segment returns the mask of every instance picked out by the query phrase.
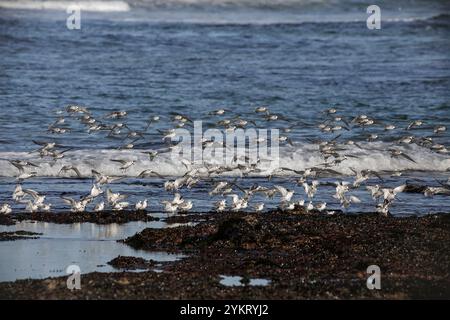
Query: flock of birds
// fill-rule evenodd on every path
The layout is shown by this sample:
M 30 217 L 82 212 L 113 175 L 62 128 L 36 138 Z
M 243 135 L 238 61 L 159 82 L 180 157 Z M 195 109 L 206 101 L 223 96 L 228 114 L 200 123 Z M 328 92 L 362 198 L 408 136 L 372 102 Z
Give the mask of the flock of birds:
M 225 166 L 205 164 L 197 166 L 185 159 L 179 161 L 186 169 L 186 174 L 173 180 L 166 180 L 163 185 L 165 190 L 173 193 L 173 199 L 160 202 L 167 213 L 188 212 L 193 208 L 193 202 L 183 198 L 179 191 L 184 187 L 191 188 L 202 181 L 211 185 L 209 196 L 223 196 L 214 205 L 216 211 L 240 211 L 248 208 L 252 198 L 257 194 L 270 198 L 279 196 L 279 209 L 288 211 L 301 207 L 308 211 L 315 211 L 333 214 L 335 210 L 328 210 L 326 202 L 313 202 L 320 184 L 317 178 L 324 173 L 335 174 L 334 168 L 355 155 L 345 153 L 347 145 L 365 149 L 360 143 L 350 140 L 338 143 L 339 134 L 343 130 L 351 131 L 360 128 L 367 136 L 366 140 L 370 142 L 379 139 L 379 134 L 367 132 L 367 128 L 374 126 L 382 127 L 382 131 L 391 132 L 397 129 L 394 124 L 383 124 L 366 115 L 359 115 L 352 119 L 347 119 L 339 115 L 336 107 L 323 111 L 322 121 L 316 126 L 323 133 L 338 134 L 328 140 L 314 140 L 325 163 L 301 171 L 279 166 L 268 175 L 269 180 L 273 175 L 283 173 L 295 178 L 295 183 L 304 189 L 305 199 L 293 201 L 295 190 L 279 185 L 268 187 L 255 184 L 248 188 L 244 188 L 238 184 L 238 178 L 228 179 L 221 179 L 223 173 L 239 171 L 240 176 L 247 176 L 252 173 L 260 172 L 257 163 L 248 164 L 236 163 Z M 58 110 L 58 119 L 48 127 L 48 132 L 55 135 L 71 134 L 72 128 L 66 125 L 67 118 L 77 119 L 90 135 L 105 131 L 107 139 L 121 137 L 122 144 L 117 148 L 123 150 L 135 149 L 137 141 L 144 140 L 149 129 L 154 124 L 161 121 L 161 116 L 152 116 L 148 121 L 144 130 L 140 131 L 132 130 L 128 124 L 123 121 L 128 115 L 126 111 L 114 111 L 97 120 L 86 107 L 71 104 L 64 110 Z M 31 213 L 50 211 L 53 204 L 46 202 L 46 196 L 24 186 L 25 181 L 36 176 L 41 165 L 38 161 L 49 160 L 54 167 L 73 148 L 65 147 L 53 141 L 32 141 L 39 147 L 31 152 L 38 155 L 41 160 L 31 162 L 23 159 L 0 159 L 8 162 L 17 169 L 17 184 L 12 193 L 12 199 L 17 203 L 25 205 L 25 210 Z M 91 170 L 92 186 L 89 194 L 76 199 L 62 195 L 61 199 L 70 207 L 72 212 L 86 212 L 91 204 L 95 213 L 108 210 L 117 211 L 134 208 L 139 211 L 145 211 L 149 205 L 148 199 L 143 199 L 133 204 L 127 201 L 127 195 L 113 192 L 109 187 L 111 183 L 124 177 L 116 176 L 108 176 L 96 170 Z M 376 210 L 387 217 L 397 195 L 405 190 L 405 184 L 392 188 L 380 186 L 383 181 L 382 173 L 369 170 L 353 170 L 354 176 L 353 181 L 336 181 L 334 198 L 345 208 L 362 201 L 351 192 L 372 178 L 380 180 L 380 184 L 366 185 L 366 189 L 377 203 Z M 450 153 L 446 146 L 434 142 L 434 137 L 442 134 L 448 129 L 442 125 L 433 127 L 431 136 L 416 136 L 410 133 L 415 129 L 421 128 L 426 121 L 414 120 L 405 127 L 397 128 L 406 134 L 393 141 L 388 151 L 392 157 L 415 163 L 414 157 L 405 153 L 399 146 L 411 144 L 416 144 L 440 154 Z M 176 135 L 176 129 L 191 125 L 192 121 L 188 116 L 172 112 L 170 121 L 172 128 L 165 131 L 156 130 L 162 137 L 162 141 L 168 145 L 166 149 L 144 151 L 152 162 L 164 150 L 169 151 L 177 146 L 172 140 Z M 231 112 L 226 109 L 219 109 L 209 113 L 210 117 L 221 119 L 214 124 L 229 133 L 255 123 L 240 116 L 226 117 Z M 268 107 L 262 106 L 252 110 L 263 121 L 288 121 L 284 116 L 270 112 Z M 450 194 L 450 178 L 446 181 L 439 181 L 440 187 L 427 187 L 424 192 L 425 196 L 429 197 L 435 194 Z M 117 166 L 117 170 L 125 173 L 137 163 L 134 159 L 111 159 Z M 62 165 L 59 172 L 83 178 L 79 169 L 74 165 Z M 164 177 L 152 168 L 148 168 L 140 173 L 136 178 Z M 13 210 L 9 203 L 0 205 L 0 214 L 10 214 Z M 252 210 L 257 212 L 265 210 L 265 202 L 252 203 Z M 290 132 L 298 125 L 308 125 L 297 120 L 295 124 L 281 130 L 286 134 Z M 292 139 L 286 135 L 280 135 L 279 142 L 294 145 Z M 202 147 L 213 146 L 215 141 L 202 139 Z M 394 175 L 401 175 L 401 172 L 395 172 Z M 113 122 L 107 124 L 103 119 Z

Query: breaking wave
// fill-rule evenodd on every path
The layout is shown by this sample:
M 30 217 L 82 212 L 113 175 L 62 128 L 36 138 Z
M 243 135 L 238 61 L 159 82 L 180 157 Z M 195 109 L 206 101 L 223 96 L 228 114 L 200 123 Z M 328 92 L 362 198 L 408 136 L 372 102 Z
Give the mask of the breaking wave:
M 173 158 L 170 152 L 160 153 L 151 161 L 145 150 L 79 150 L 67 152 L 65 157 L 55 163 L 51 160 L 41 159 L 35 154 L 23 152 L 0 152 L 0 176 L 7 177 L 14 177 L 18 175 L 18 170 L 7 161 L 17 159 L 30 161 L 40 166 L 37 168 L 27 169 L 27 171 L 35 171 L 39 177 L 57 177 L 60 170 L 63 166 L 70 165 L 76 166 L 83 177 L 92 177 L 91 170 L 95 170 L 110 176 L 129 177 L 135 177 L 145 170 L 150 169 L 164 176 L 182 176 L 189 170 L 179 159 Z M 343 161 L 338 165 L 329 168 L 343 175 L 353 174 L 351 169 L 358 170 L 368 169 L 376 171 L 446 171 L 450 169 L 450 157 L 416 145 L 410 145 L 399 148 L 412 158 L 415 162 L 402 158 L 392 158 L 387 149 L 392 145 L 382 142 L 363 143 L 362 148 L 354 146 L 345 146 L 346 150 L 339 153 L 347 156 L 347 160 Z M 263 159 L 258 165 L 259 172 L 250 174 L 257 176 L 277 175 L 292 174 L 288 172 L 278 173 L 274 169 L 281 167 L 297 170 L 302 170 L 313 167 L 323 167 L 324 160 L 319 152 L 317 144 L 302 144 L 294 147 L 280 146 L 280 153 L 279 162 L 267 159 Z M 120 170 L 120 164 L 110 160 L 117 159 L 136 160 L 135 164 L 126 170 Z M 239 171 L 235 170 L 221 175 L 239 175 Z M 61 173 L 60 177 L 74 176 L 72 171 L 68 173 Z
M 123 1 L 38 1 L 21 0 L 17 1 L 0 1 L 0 8 L 8 9 L 31 10 L 61 10 L 65 11 L 69 6 L 74 5 L 78 6 L 82 11 L 95 12 L 125 12 L 130 10 L 130 7 L 128 3 Z

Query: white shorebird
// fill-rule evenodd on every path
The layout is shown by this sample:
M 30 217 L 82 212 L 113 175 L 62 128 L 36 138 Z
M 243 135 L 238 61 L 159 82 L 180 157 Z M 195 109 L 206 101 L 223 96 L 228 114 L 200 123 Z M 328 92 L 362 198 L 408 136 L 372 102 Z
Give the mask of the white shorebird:
M 178 205 L 178 208 L 183 212 L 187 212 L 193 208 L 193 204 L 192 201 L 184 201 L 184 202 Z
M 145 152 L 142 152 L 143 154 L 147 154 L 149 157 L 150 161 L 153 161 L 154 159 L 159 153 L 158 151 L 149 151 Z
M 140 178 L 144 178 L 154 176 L 156 176 L 162 179 L 165 178 L 158 173 L 150 169 L 145 169 L 147 170 L 144 170 L 136 177 Z
M 342 182 L 337 182 L 336 185 L 336 193 L 332 196 L 337 199 L 338 199 L 343 207 L 346 208 L 352 203 L 361 203 L 360 199 L 355 196 L 352 195 L 348 197 L 347 198 L 346 194 L 349 190 L 349 182 L 344 181 Z
M 21 201 L 25 194 L 23 191 L 22 186 L 19 184 L 17 184 L 13 192 L 12 196 L 13 200 L 15 200 L 17 202 Z
M 180 205 L 184 203 L 184 199 L 182 198 L 181 194 L 177 193 L 175 193 L 174 197 L 171 203 L 175 205 Z
M 44 212 L 48 212 L 52 210 L 51 209 L 52 204 L 48 203 L 50 204 L 42 204 L 39 206 L 40 210 Z
M 66 112 L 70 114 L 79 113 L 83 113 L 88 114 L 90 113 L 87 108 L 82 106 L 76 105 L 70 105 L 66 107 Z
M 142 200 L 144 201 L 138 201 L 140 202 L 136 203 L 135 208 L 137 211 L 142 211 L 146 209 L 148 205 L 148 200 L 146 199 Z
M 113 207 L 113 211 L 121 211 L 125 209 L 130 206 L 129 202 L 116 202 L 118 203 L 114 203 Z
M 327 203 L 325 202 L 320 203 L 316 204 L 316 207 L 315 208 L 320 212 L 321 212 L 326 209 L 327 205 Z
M 352 203 L 361 203 L 361 200 L 355 196 L 354 195 L 350 195 L 347 199 L 345 196 L 341 203 L 344 208 L 346 208 Z
M 245 197 L 241 198 L 239 198 L 239 196 L 235 194 L 230 194 L 232 195 L 227 195 L 232 198 L 232 210 L 235 211 L 239 211 L 239 210 L 247 208 L 248 204 L 248 202 L 246 198 Z
M 416 161 L 402 151 L 397 149 L 391 149 L 387 150 L 391 153 L 391 157 L 396 158 L 402 157 L 412 162 L 416 163 Z
M 378 185 L 374 185 L 376 186 L 367 186 L 366 189 L 370 192 L 373 199 L 376 200 L 382 196 L 383 196 L 383 191 L 381 191 L 381 187 Z
M 104 175 L 99 172 L 95 170 L 91 170 L 92 173 L 94 178 L 95 183 L 99 185 L 103 185 L 111 183 L 119 179 L 120 178 L 114 178 Z
M 402 185 L 395 188 L 383 188 L 381 191 L 383 192 L 383 196 L 385 201 L 391 202 L 394 200 L 395 200 L 396 195 L 402 192 L 403 192 L 406 187 L 406 185 Z
M 103 194 L 104 191 L 95 184 L 93 184 L 93 185 L 90 192 L 90 197 L 95 198 L 102 194 Z
M 229 185 L 229 182 L 225 181 L 221 181 L 217 183 L 216 184 L 213 189 L 213 190 L 209 192 L 209 196 L 219 194 L 225 187 Z
M 114 205 L 118 202 L 122 201 L 123 200 L 127 197 L 126 195 L 122 195 L 119 193 L 114 193 L 109 189 L 107 189 L 106 193 L 106 197 L 108 204 Z
M 164 208 L 165 212 L 174 214 L 178 209 L 178 205 L 173 205 L 171 201 L 163 201 L 160 203 L 164 204 Z
M 166 191 L 170 191 L 177 190 L 183 186 L 187 181 L 188 180 L 188 176 L 185 175 L 185 176 L 178 178 L 173 181 L 167 181 L 164 183 L 164 187 Z
M 294 210 L 295 208 L 295 203 L 291 202 L 282 202 L 279 208 L 282 210 L 289 211 Z
M 127 112 L 125 111 L 116 111 L 112 112 L 107 115 L 106 114 L 106 118 L 116 119 L 123 118 L 127 116 Z
M 225 109 L 219 109 L 209 112 L 210 115 L 221 115 L 225 114 L 227 110 Z
M 34 177 L 38 176 L 37 175 L 37 172 L 31 172 L 27 173 L 23 172 L 25 173 L 20 174 L 17 178 L 16 180 L 21 181 Z
M 389 207 L 390 203 L 388 202 L 384 203 L 377 204 L 376 209 L 376 211 L 386 217 L 390 215 L 389 211 Z
M 38 206 L 42 205 L 44 203 L 46 196 L 42 195 L 41 195 L 37 192 L 33 190 L 29 189 L 26 189 L 22 191 L 25 192 L 23 193 L 30 195 L 33 199 L 35 204 Z
M 219 201 L 218 201 L 214 203 L 215 211 L 217 212 L 221 212 L 225 210 L 226 208 L 226 200 L 224 199 Z
M 416 120 L 412 121 L 407 127 L 406 130 L 410 130 L 410 129 L 422 126 L 423 123 L 425 123 L 421 120 Z
M 440 133 L 444 132 L 448 129 L 445 126 L 441 125 L 440 126 L 436 126 L 433 131 L 433 132 L 437 134 Z
M 65 203 L 69 204 L 71 207 L 71 211 L 77 213 L 81 213 L 85 211 L 86 207 L 89 202 L 89 199 L 82 199 L 79 201 L 77 201 L 71 198 L 62 196 L 64 197 L 61 197 Z
M 32 202 L 33 201 L 28 201 L 27 204 L 26 209 L 29 213 L 33 213 L 38 211 L 39 210 L 39 206 Z
M 255 211 L 256 212 L 260 212 L 264 210 L 264 203 L 258 203 L 254 205 L 253 208 Z
M 96 205 L 94 208 L 94 212 L 101 212 L 103 211 L 105 207 L 105 203 L 103 201 L 97 204 Z
M 3 204 L 0 208 L 0 214 L 8 215 L 9 214 L 12 212 L 12 209 L 10 205 L 8 204 Z
M 381 214 L 386 217 L 390 215 L 389 208 L 395 199 L 397 194 L 403 192 L 406 187 L 406 185 L 402 185 L 395 188 L 385 188 L 381 189 L 382 194 L 383 192 L 383 196 L 384 200 L 383 203 L 377 204 L 377 212 Z
M 384 130 L 387 131 L 393 130 L 397 127 L 395 125 L 389 124 L 387 125 L 385 125 Z
M 78 178 L 82 178 L 82 176 L 78 168 L 72 165 L 66 165 L 61 168 L 58 174 L 59 175 L 63 172 L 73 171 L 77 176 Z
M 450 194 L 450 190 L 449 188 L 439 187 L 427 187 L 424 191 L 424 196 L 427 197 L 432 197 L 436 194 L 443 194 L 448 195 Z
M 255 108 L 255 112 L 258 113 L 267 113 L 268 111 L 268 107 L 264 106 L 260 106 L 260 107 Z
M 319 184 L 320 183 L 316 180 L 313 180 L 310 186 L 307 182 L 305 182 L 301 185 L 304 187 L 305 192 L 309 199 L 312 199 L 317 191 L 317 187 Z
M 368 169 L 359 171 L 354 170 L 356 169 L 350 168 L 355 174 L 355 179 L 353 183 L 353 187 L 357 188 L 364 182 L 370 178 L 370 175 L 374 175 L 378 177 L 381 180 L 383 180 L 381 176 L 377 173 L 373 171 Z
M 332 196 L 336 199 L 340 200 L 342 204 L 342 202 L 345 198 L 345 194 L 349 191 L 349 182 L 343 181 L 336 183 L 336 191 L 334 195 Z
M 26 167 L 39 167 L 39 165 L 37 165 L 31 162 L 20 160 L 9 160 L 9 163 L 18 169 L 20 174 L 24 173 Z
M 134 160 L 130 160 L 116 159 L 112 159 L 109 161 L 120 163 L 121 165 L 120 169 L 124 171 L 125 171 L 137 162 Z
M 290 190 L 278 185 L 274 185 L 275 189 L 281 194 L 281 202 L 289 202 L 294 194 L 294 190 Z
M 36 144 L 41 146 L 37 151 L 39 152 L 48 151 L 53 149 L 58 146 L 55 142 L 41 142 L 33 140 L 31 141 Z

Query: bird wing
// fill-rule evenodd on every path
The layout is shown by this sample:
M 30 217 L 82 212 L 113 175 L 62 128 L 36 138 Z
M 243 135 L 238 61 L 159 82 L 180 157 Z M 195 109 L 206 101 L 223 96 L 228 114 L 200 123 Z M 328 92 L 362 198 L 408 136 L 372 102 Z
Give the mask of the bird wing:
M 384 181 L 384 180 L 378 172 L 374 171 L 370 171 L 370 173 L 374 175 L 382 181 Z
M 78 177 L 81 178 L 82 176 L 79 170 L 77 169 L 79 168 L 74 167 L 70 168 L 75 172 Z
M 74 206 L 72 205 L 76 202 L 75 201 L 74 199 L 62 196 L 61 198 L 62 198 L 64 202 L 72 206 Z
M 117 159 L 112 159 L 109 161 L 120 163 L 123 165 L 127 163 L 126 162 L 125 160 Z
M 394 195 L 400 193 L 404 191 L 406 187 L 406 185 L 403 185 L 399 186 L 393 189 Z
M 412 159 L 412 158 L 404 153 L 399 154 L 408 160 L 413 162 L 416 163 L 416 161 Z
M 283 197 L 287 195 L 287 190 L 285 188 L 278 185 L 273 186 L 279 191 L 277 192 L 280 192 Z
M 28 194 L 32 196 L 34 198 L 32 199 L 36 199 L 39 195 L 36 191 L 30 189 L 26 189 L 24 190 L 23 191 L 23 192 Z
M 9 161 L 11 165 L 15 166 L 18 169 L 20 173 L 24 173 L 24 167 L 17 163 L 12 161 Z

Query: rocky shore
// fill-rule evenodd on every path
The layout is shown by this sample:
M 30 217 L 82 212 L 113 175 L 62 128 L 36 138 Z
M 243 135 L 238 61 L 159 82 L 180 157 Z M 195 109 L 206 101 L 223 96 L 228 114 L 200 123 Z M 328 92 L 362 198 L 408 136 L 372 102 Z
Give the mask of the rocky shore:
M 450 214 L 429 215 L 422 217 L 383 217 L 373 214 L 347 215 L 341 214 L 329 215 L 296 211 L 287 213 L 275 211 L 268 213 L 217 213 L 183 216 L 182 222 L 195 222 L 195 226 L 184 226 L 161 229 L 148 228 L 122 241 L 135 249 L 184 253 L 186 257 L 178 261 L 159 263 L 156 271 L 154 262 L 132 257 L 118 257 L 109 263 L 125 272 L 81 274 L 81 290 L 69 291 L 66 286 L 66 277 L 0 283 L 0 298 L 7 299 L 242 299 L 365 299 L 380 298 L 399 299 L 450 298 Z M 366 285 L 368 275 L 366 271 L 369 265 L 378 265 L 381 271 L 381 290 L 369 290 Z M 228 285 L 221 281 L 225 276 L 240 276 L 239 284 Z M 266 279 L 267 285 L 252 285 L 251 279 Z M 147 269 L 142 272 L 128 272 L 134 269 Z

